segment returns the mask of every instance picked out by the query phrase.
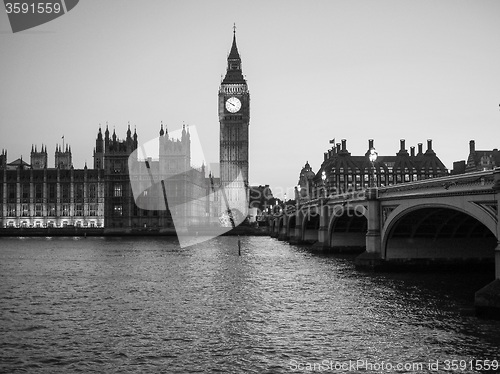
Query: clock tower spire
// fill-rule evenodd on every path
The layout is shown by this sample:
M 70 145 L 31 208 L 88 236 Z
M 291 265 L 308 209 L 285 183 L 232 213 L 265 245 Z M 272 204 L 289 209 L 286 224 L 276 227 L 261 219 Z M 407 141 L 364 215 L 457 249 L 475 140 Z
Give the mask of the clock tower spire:
M 219 101 L 220 145 L 220 176 L 221 186 L 225 191 L 229 204 L 233 206 L 238 206 L 241 212 L 246 212 L 248 205 L 249 141 L 250 97 L 247 84 L 242 72 L 241 60 L 236 41 L 236 26 L 233 26 L 233 39 L 231 49 L 227 58 L 227 67 L 226 74 L 221 83 L 219 90 Z M 240 174 L 244 181 L 237 181 Z
M 241 59 L 238 50 L 236 42 L 236 28 L 234 25 L 233 30 L 233 40 L 231 49 L 227 59 L 228 62 L 226 75 L 222 83 L 230 84 L 231 83 L 238 83 L 247 84 L 243 76 L 241 68 Z

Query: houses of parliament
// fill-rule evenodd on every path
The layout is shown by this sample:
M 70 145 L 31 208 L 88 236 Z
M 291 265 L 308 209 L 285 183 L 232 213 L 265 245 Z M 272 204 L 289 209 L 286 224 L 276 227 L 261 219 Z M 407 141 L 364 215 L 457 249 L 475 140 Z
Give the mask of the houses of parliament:
M 205 166 L 192 167 L 191 162 L 191 140 L 189 128 L 183 127 L 180 137 L 174 139 L 161 124 L 158 140 L 158 159 L 147 158 L 130 164 L 130 159 L 136 157 L 139 146 L 137 132 L 132 133 L 129 125 L 124 139 L 119 139 L 114 130 L 112 135 L 106 125 L 104 134 L 99 126 L 93 156 L 93 168 L 74 169 L 72 162 L 71 146 L 56 146 L 54 157 L 54 167 L 49 167 L 47 146 L 32 146 L 29 163 L 21 158 L 8 163 L 7 150 L 2 150 L 0 157 L 0 228 L 103 228 L 120 231 L 127 229 L 175 229 L 172 214 L 195 225 L 212 218 L 215 222 L 228 206 L 247 208 L 249 192 L 248 177 L 248 161 L 249 91 L 241 70 L 241 59 L 237 48 L 235 29 L 233 29 L 233 40 L 227 59 L 227 71 L 219 89 L 220 161 L 220 177 L 205 174 Z M 131 187 L 145 185 L 139 193 Z M 220 194 L 209 193 L 216 190 L 224 192 L 224 200 Z

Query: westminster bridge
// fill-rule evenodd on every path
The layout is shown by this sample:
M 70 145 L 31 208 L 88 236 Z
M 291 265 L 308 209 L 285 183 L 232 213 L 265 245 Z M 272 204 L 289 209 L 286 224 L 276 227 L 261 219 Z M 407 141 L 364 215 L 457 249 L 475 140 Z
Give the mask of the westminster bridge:
M 476 305 L 479 309 L 500 314 L 500 167 L 492 170 L 429 179 L 383 187 L 375 187 L 364 190 L 300 201 L 294 206 L 290 205 L 284 206 L 269 219 L 270 236 L 293 243 L 313 243 L 316 248 L 332 251 L 345 251 L 356 249 L 363 251 L 355 260 L 356 267 L 376 269 L 403 263 L 462 262 L 495 263 L 495 281 L 476 293 Z

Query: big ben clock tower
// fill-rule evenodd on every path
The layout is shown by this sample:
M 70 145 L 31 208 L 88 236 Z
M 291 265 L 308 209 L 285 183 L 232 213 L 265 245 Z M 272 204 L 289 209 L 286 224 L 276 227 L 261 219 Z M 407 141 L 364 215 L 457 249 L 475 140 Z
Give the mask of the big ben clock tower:
M 218 96 L 219 100 L 220 144 L 220 178 L 221 186 L 224 190 L 229 204 L 234 207 L 239 205 L 244 211 L 249 205 L 243 206 L 248 200 L 249 144 L 249 126 L 250 112 L 249 108 L 250 100 L 247 84 L 243 76 L 241 66 L 241 59 L 237 47 L 234 26 L 233 31 L 233 40 L 231 49 L 227 59 L 227 72 L 221 83 Z

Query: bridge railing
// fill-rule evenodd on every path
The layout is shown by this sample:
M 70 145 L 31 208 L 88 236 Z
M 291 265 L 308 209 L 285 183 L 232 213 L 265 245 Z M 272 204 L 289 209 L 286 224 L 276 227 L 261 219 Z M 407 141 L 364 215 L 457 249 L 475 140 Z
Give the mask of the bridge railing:
M 377 192 L 379 197 L 399 195 L 403 195 L 420 194 L 430 192 L 435 193 L 440 190 L 444 193 L 448 193 L 475 190 L 491 190 L 495 184 L 494 173 L 499 171 L 500 168 L 492 170 L 487 170 L 427 179 L 417 181 L 401 183 L 389 186 L 376 187 Z M 367 200 L 368 194 L 370 189 L 363 189 L 350 191 L 343 193 L 326 195 L 322 197 L 318 197 L 305 201 L 301 201 L 298 206 L 292 205 L 287 205 L 285 209 L 282 208 L 279 213 L 271 214 L 275 217 L 283 215 L 290 215 L 295 214 L 297 210 L 314 208 L 318 209 L 323 206 L 327 205 L 329 206 L 348 203 L 354 203 Z
M 352 191 L 336 195 L 331 195 L 323 197 L 311 199 L 312 200 L 303 201 L 297 205 L 286 205 L 285 209 L 282 204 L 279 211 L 273 213 L 268 217 L 275 218 L 280 217 L 284 215 L 289 216 L 295 215 L 298 210 L 308 214 L 319 214 L 319 210 L 324 206 L 330 206 L 341 205 L 346 208 L 346 204 L 355 204 L 366 200 L 366 190 L 358 190 L 356 191 Z
M 476 189 L 487 190 L 493 187 L 494 181 L 494 177 L 493 170 L 487 170 L 462 174 L 439 177 L 382 187 L 378 187 L 378 191 L 380 198 L 384 195 L 397 195 L 401 193 L 406 195 L 409 193 L 424 193 L 430 190 L 442 190 L 442 192 L 448 192 Z
M 367 189 L 362 189 L 358 190 L 355 190 L 337 194 L 330 194 L 325 196 L 312 199 L 303 202 L 298 206 L 310 206 L 317 205 L 315 206 L 328 205 L 334 205 L 340 202 L 349 201 L 362 201 L 366 200 Z

